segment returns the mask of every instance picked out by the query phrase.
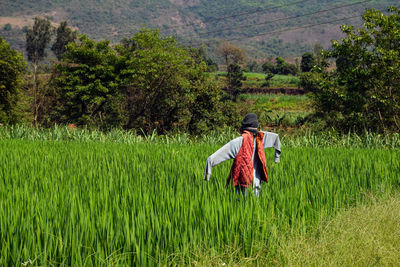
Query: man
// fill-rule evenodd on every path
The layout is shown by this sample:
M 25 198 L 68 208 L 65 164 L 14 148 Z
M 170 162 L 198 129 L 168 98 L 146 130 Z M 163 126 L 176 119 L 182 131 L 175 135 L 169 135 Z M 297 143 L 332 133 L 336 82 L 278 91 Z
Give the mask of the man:
M 230 159 L 234 159 L 226 185 L 233 184 L 237 194 L 244 193 L 245 187 L 251 187 L 258 197 L 262 182 L 268 182 L 268 175 L 266 165 L 266 161 L 264 149 L 272 147 L 275 148 L 275 163 L 279 163 L 279 158 L 281 153 L 279 136 L 275 133 L 260 131 L 258 131 L 258 122 L 257 115 L 253 113 L 249 113 L 244 117 L 240 130 L 241 136 L 232 140 L 219 149 L 215 153 L 208 157 L 204 174 L 204 179 L 209 180 L 212 168 L 220 163 Z

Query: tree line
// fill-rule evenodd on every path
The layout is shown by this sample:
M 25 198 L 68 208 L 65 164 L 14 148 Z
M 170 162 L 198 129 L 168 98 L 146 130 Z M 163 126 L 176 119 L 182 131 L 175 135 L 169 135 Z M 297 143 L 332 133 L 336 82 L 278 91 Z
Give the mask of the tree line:
M 322 120 L 325 127 L 331 127 L 343 131 L 358 131 L 369 130 L 377 132 L 398 132 L 400 128 L 400 8 L 389 7 L 386 14 L 378 10 L 370 9 L 362 15 L 363 25 L 357 29 L 353 26 L 343 25 L 341 29 L 345 36 L 341 41 L 333 41 L 331 49 L 323 52 L 323 60 L 314 66 L 311 71 L 302 75 L 302 85 L 309 93 L 313 99 L 315 111 L 314 119 Z M 330 71 L 328 60 L 334 58 L 337 67 Z
M 157 30 L 143 29 L 130 38 L 124 39 L 119 43 L 111 44 L 109 40 L 95 41 L 70 29 L 65 21 L 53 30 L 48 18 L 36 18 L 33 27 L 26 30 L 26 47 L 27 57 L 31 64 L 31 71 L 27 72 L 27 64 L 21 54 L 13 49 L 0 37 L 0 124 L 31 122 L 38 126 L 47 126 L 72 123 L 76 125 L 106 129 L 117 127 L 151 132 L 155 130 L 162 133 L 178 130 L 196 134 L 227 125 L 235 125 L 241 119 L 235 104 L 244 78 L 245 56 L 244 51 L 226 42 L 222 42 L 217 52 L 224 60 L 227 67 L 227 83 L 224 91 L 209 72 L 217 69 L 216 64 L 207 57 L 207 52 L 204 46 L 199 49 L 181 46 L 173 37 L 162 37 Z M 261 67 L 251 63 L 246 66 L 261 68 L 266 75 L 266 84 L 276 74 L 301 75 L 301 85 L 313 99 L 315 112 L 307 120 L 327 128 L 334 128 L 340 131 L 362 131 L 366 129 L 381 132 L 391 132 L 400 130 L 399 106 L 400 70 L 400 16 L 398 8 L 390 7 L 387 14 L 372 9 L 365 12 L 362 18 L 364 23 L 359 29 L 346 25 L 341 28 L 346 37 L 339 41 L 333 41 L 329 51 L 317 45 L 312 52 L 304 53 L 299 64 L 287 64 L 283 58 L 277 57 L 274 62 L 264 62 Z M 45 72 L 41 72 L 40 65 L 52 40 L 51 49 L 58 59 Z
M 146 132 L 156 131 L 162 133 L 177 130 L 197 133 L 232 123 L 232 119 L 237 119 L 226 101 L 221 101 L 222 89 L 207 73 L 208 66 L 204 49 L 196 49 L 179 46 L 173 37 L 163 37 L 155 30 L 143 29 L 132 37 L 113 45 L 107 40 L 97 42 L 84 35 L 79 36 L 63 22 L 55 31 L 55 40 L 51 47 L 58 59 L 47 72 L 39 74 L 39 66 L 46 54 L 46 49 L 51 41 L 52 29 L 48 18 L 36 18 L 33 27 L 26 31 L 26 51 L 33 70 L 26 76 L 27 64 L 21 54 L 12 49 L 4 40 L 0 38 L 0 49 L 3 60 L 1 64 L 4 71 L 1 81 L 1 90 L 0 123 L 11 124 L 30 120 L 37 126 L 50 126 L 54 124 L 72 124 L 106 129 L 117 127 L 128 129 L 139 129 Z

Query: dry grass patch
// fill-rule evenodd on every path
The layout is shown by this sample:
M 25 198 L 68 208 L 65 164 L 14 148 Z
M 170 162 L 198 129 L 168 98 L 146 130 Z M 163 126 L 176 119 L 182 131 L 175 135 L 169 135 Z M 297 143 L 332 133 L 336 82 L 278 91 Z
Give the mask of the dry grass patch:
M 371 199 L 368 203 L 350 209 L 340 214 L 331 221 L 320 228 L 309 236 L 297 237 L 290 241 L 282 248 L 281 252 L 284 258 L 285 265 L 290 266 L 400 266 L 400 195 L 384 200 Z

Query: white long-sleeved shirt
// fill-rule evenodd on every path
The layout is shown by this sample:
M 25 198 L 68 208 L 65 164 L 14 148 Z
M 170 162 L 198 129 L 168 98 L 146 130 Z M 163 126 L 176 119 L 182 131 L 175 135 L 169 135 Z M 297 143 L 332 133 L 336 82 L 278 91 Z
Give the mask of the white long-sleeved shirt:
M 204 180 L 209 180 L 211 175 L 211 171 L 213 167 L 227 160 L 235 158 L 239 151 L 242 145 L 243 141 L 243 137 L 241 136 L 230 141 L 210 156 L 208 157 L 205 169 L 204 176 Z M 275 148 L 275 163 L 278 163 L 281 152 L 280 146 L 280 142 L 278 134 L 270 132 L 264 132 L 263 144 L 264 148 Z M 252 158 L 253 162 L 253 186 L 256 190 L 260 189 L 261 183 L 261 177 L 262 169 L 261 162 L 258 158 L 258 153 L 255 153 L 256 145 L 256 138 L 254 138 L 253 154 Z

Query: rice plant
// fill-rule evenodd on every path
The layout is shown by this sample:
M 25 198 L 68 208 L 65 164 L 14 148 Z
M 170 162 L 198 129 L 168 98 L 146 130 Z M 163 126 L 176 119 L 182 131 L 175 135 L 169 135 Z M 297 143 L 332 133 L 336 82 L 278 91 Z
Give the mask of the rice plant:
M 363 201 L 366 192 L 384 196 L 399 188 L 400 182 L 400 151 L 395 149 L 284 147 L 280 164 L 273 164 L 273 151 L 266 150 L 270 182 L 263 187 L 259 199 L 249 191 L 239 202 L 233 191 L 224 187 L 230 165 L 229 161 L 214 168 L 211 181 L 207 182 L 202 179 L 206 158 L 219 147 L 205 143 L 185 144 L 164 141 L 159 143 L 143 142 L 105 142 L 37 141 L 9 139 L 0 141 L 0 266 L 36 265 L 97 266 L 149 266 L 156 265 L 193 264 L 197 261 L 196 251 L 203 249 L 223 253 L 228 248 L 243 257 L 253 257 L 259 250 L 262 243 L 266 258 L 272 262 L 280 242 L 291 233 L 301 233 L 341 209 Z
M 238 131 L 232 127 L 213 131 L 201 136 L 191 136 L 186 133 L 177 133 L 166 135 L 159 135 L 155 132 L 148 134 L 141 131 L 116 129 L 113 129 L 106 132 L 94 129 L 80 128 L 71 128 L 67 126 L 62 126 L 56 125 L 52 128 L 37 128 L 25 125 L 0 126 L 0 140 L 13 140 L 48 141 L 68 141 L 89 142 L 134 144 L 141 143 L 164 144 L 184 144 L 188 145 L 193 144 L 221 145 L 238 136 Z M 289 135 L 284 133 L 279 136 L 284 147 L 341 148 L 341 147 L 350 148 L 383 148 L 387 149 L 400 148 L 400 134 L 396 133 L 388 135 L 377 134 L 366 131 L 362 136 L 354 133 L 349 133 L 340 135 L 336 132 L 323 132 L 319 133 L 307 131 L 301 134 Z M 275 129 L 279 132 L 279 128 Z

